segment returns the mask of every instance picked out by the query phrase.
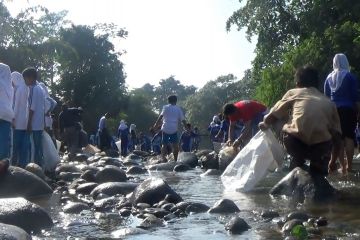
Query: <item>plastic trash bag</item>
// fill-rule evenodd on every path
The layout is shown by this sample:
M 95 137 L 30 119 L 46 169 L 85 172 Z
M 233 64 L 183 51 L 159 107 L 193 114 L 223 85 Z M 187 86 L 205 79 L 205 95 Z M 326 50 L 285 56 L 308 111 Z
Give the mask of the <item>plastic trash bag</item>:
M 115 146 L 116 145 L 119 152 L 121 153 L 121 140 L 119 140 L 115 142 Z
M 54 171 L 58 163 L 60 162 L 60 158 L 57 150 L 51 138 L 47 132 L 43 131 L 42 143 L 43 149 L 43 154 L 44 158 L 43 169 L 46 171 Z
M 285 154 L 284 148 L 280 145 L 278 141 L 270 130 L 264 131 L 259 131 L 243 149 L 239 153 L 235 158 L 228 166 L 221 177 L 222 182 L 226 189 L 225 190 L 246 192 L 251 191 L 259 181 L 266 177 L 268 171 L 273 171 L 282 164 Z

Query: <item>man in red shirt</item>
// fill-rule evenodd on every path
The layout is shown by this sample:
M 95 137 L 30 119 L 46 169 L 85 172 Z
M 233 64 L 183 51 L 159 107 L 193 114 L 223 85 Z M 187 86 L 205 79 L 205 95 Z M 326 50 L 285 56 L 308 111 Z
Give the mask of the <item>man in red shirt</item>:
M 251 138 L 253 136 L 257 133 L 258 129 L 258 125 L 262 120 L 267 111 L 267 107 L 259 102 L 251 100 L 244 100 L 233 104 L 226 104 L 223 108 L 223 112 L 224 116 L 229 118 L 230 122 L 228 144 L 234 146 L 232 147 L 237 148 L 241 145 L 245 145 Z M 239 138 L 234 141 L 234 131 L 237 120 L 244 124 L 244 128 Z

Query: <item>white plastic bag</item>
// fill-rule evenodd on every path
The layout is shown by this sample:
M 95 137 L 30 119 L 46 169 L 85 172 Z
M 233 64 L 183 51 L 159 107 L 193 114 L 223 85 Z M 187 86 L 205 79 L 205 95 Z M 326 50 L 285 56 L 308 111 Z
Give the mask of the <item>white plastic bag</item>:
M 55 170 L 56 167 L 59 162 L 60 162 L 60 158 L 57 150 L 51 138 L 47 132 L 43 131 L 42 143 L 43 151 L 43 155 L 44 159 L 43 168 L 45 171 L 51 171 Z
M 121 152 L 121 140 L 116 141 L 115 143 L 117 147 L 119 152 Z
M 269 170 L 274 171 L 277 167 L 281 165 L 285 154 L 284 150 L 270 130 L 264 131 L 259 131 L 243 149 L 239 153 L 229 165 L 221 176 L 222 182 L 226 189 L 226 190 L 235 191 L 247 192 L 253 189 L 259 181 L 260 181 L 265 177 Z

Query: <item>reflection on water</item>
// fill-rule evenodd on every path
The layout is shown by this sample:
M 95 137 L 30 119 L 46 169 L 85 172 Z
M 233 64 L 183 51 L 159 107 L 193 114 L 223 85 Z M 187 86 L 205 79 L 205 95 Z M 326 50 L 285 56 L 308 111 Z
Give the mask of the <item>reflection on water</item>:
M 228 218 L 205 213 L 193 215 L 186 218 L 178 219 L 155 231 L 143 233 L 139 235 L 127 236 L 126 239 L 147 239 L 151 240 L 164 239 L 272 239 L 284 239 L 276 228 L 276 224 L 262 220 L 257 214 L 263 210 L 273 209 L 284 215 L 295 209 L 304 210 L 315 216 L 323 216 L 329 219 L 329 226 L 323 229 L 326 233 L 340 235 L 347 239 L 360 239 L 360 210 L 358 206 L 360 197 L 360 178 L 353 175 L 345 179 L 336 176 L 330 178 L 335 187 L 352 192 L 352 196 L 336 203 L 328 204 L 298 204 L 281 197 L 274 198 L 268 195 L 269 190 L 285 173 L 271 173 L 252 193 L 224 192 L 219 176 L 210 176 L 200 177 L 201 169 L 195 170 L 183 173 L 163 172 L 154 172 L 150 175 L 161 177 L 165 180 L 187 201 L 201 202 L 211 206 L 218 200 L 222 198 L 228 198 L 234 200 L 241 210 L 240 214 L 253 228 L 240 236 L 230 236 L 224 229 L 224 224 Z M 49 210 L 56 224 L 54 228 L 34 238 L 36 239 L 119 239 L 127 231 L 126 227 L 136 227 L 141 221 L 132 217 L 123 219 L 116 213 L 94 213 L 87 211 L 80 214 L 62 214 L 58 195 L 54 195 L 51 200 L 38 202 L 48 210 Z

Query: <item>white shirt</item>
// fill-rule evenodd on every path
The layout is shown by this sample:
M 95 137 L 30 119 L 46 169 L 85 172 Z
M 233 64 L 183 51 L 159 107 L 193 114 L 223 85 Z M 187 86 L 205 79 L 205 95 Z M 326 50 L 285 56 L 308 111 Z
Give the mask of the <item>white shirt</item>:
M 2 63 L 0 63 L 0 119 L 10 122 L 12 122 L 14 115 L 13 108 L 12 110 L 13 98 L 13 88 L 11 82 L 11 72 L 9 66 L 6 65 Z
M 29 88 L 24 84 L 19 86 L 15 89 L 14 102 L 14 115 L 15 113 L 14 122 L 14 126 L 16 130 L 26 130 L 27 128 L 29 112 L 28 109 L 28 100 Z
M 163 117 L 162 131 L 167 134 L 175 134 L 178 130 L 178 128 L 179 122 L 185 120 L 184 115 L 180 107 L 176 105 L 172 105 L 170 104 L 164 106 L 162 111 L 161 114 Z
M 31 127 L 33 131 L 37 131 L 44 130 L 45 126 L 45 95 L 44 91 L 39 84 L 34 84 L 36 85 L 30 86 L 29 99 L 29 109 L 33 111 L 34 111 L 33 117 L 32 120 Z

